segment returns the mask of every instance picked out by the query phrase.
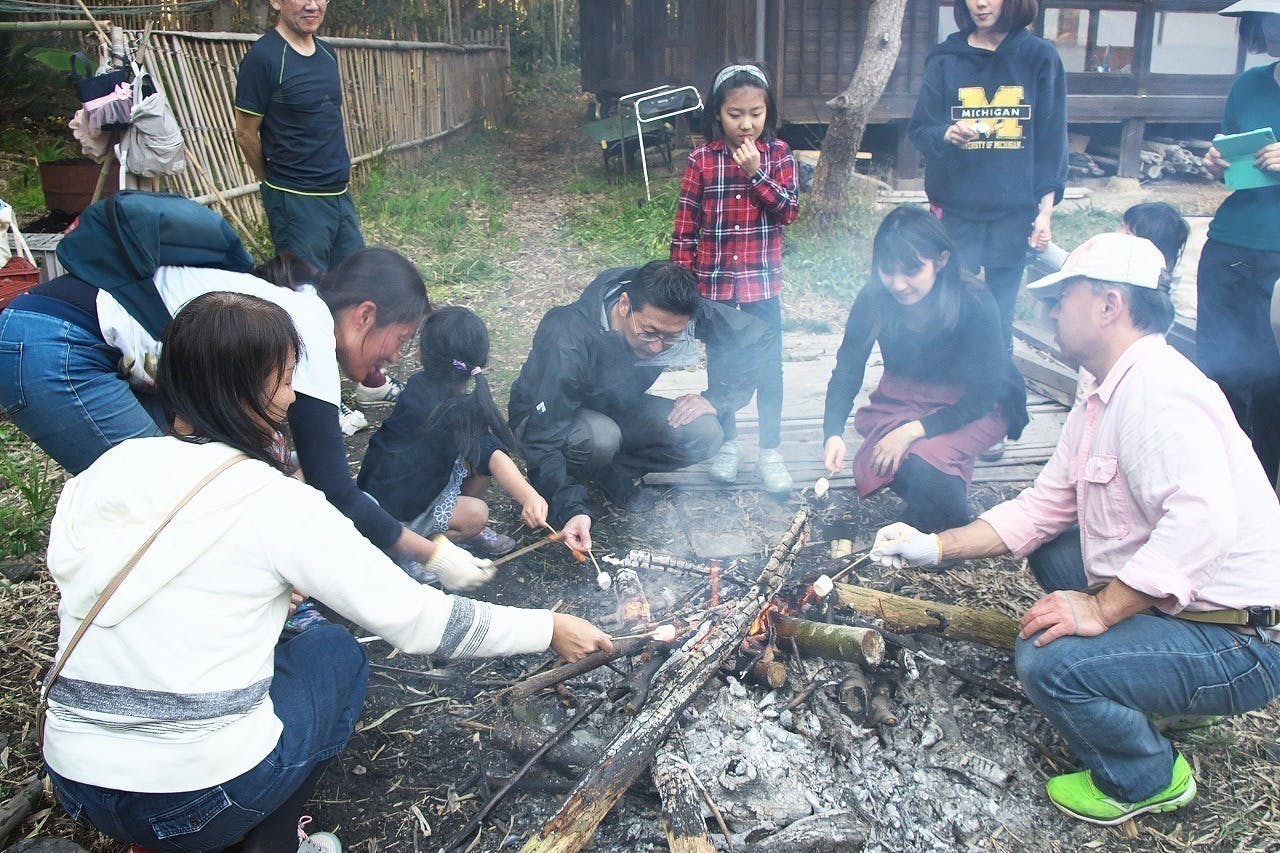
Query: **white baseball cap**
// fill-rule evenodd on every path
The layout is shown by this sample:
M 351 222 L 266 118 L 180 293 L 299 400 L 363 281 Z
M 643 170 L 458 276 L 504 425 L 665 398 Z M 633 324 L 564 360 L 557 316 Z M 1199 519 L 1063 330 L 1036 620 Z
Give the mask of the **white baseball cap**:
M 1112 232 L 1094 236 L 1071 252 L 1059 272 L 1049 275 L 1027 285 L 1028 292 L 1041 299 L 1055 298 L 1070 280 L 1081 277 L 1151 289 L 1159 289 L 1165 277 L 1165 258 L 1150 240 L 1124 233 Z

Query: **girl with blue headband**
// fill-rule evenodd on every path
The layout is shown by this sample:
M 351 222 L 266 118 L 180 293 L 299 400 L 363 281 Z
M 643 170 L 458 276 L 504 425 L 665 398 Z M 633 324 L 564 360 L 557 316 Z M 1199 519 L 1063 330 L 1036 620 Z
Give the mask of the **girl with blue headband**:
M 765 72 L 755 64 L 728 65 L 715 74 L 704 113 L 706 143 L 691 152 L 682 181 L 671 247 L 671 260 L 694 271 L 702 297 L 731 304 L 765 322 L 775 333 L 768 357 L 762 360 L 757 395 L 760 431 L 757 471 L 767 492 L 786 493 L 794 486 L 779 449 L 782 406 L 781 281 L 782 232 L 799 214 L 794 160 L 789 145 L 775 136 L 777 113 L 775 97 Z M 725 442 L 710 464 L 710 478 L 728 484 L 736 481 L 741 455 L 734 412 L 720 412 Z M 740 369 L 714 347 L 708 347 L 708 371 L 711 375 Z M 689 420 L 707 412 L 690 413 Z

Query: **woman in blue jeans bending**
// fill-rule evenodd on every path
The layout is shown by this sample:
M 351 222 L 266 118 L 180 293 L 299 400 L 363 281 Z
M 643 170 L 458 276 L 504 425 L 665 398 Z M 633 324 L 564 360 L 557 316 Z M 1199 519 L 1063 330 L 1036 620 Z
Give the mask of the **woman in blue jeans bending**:
M 482 562 L 446 540 L 435 543 L 407 529 L 354 485 L 338 425 L 340 373 L 357 380 L 377 366 L 396 361 L 405 342 L 414 337 L 430 306 L 424 282 L 415 267 L 399 253 L 374 247 L 353 253 L 318 282 L 292 282 L 280 287 L 249 274 L 252 261 L 229 226 L 215 213 L 182 197 L 125 191 L 88 208 L 59 246 L 59 257 L 69 272 L 17 298 L 0 315 L 0 408 L 29 437 L 73 475 L 84 470 L 105 451 L 126 439 L 161 435 L 168 429 L 154 393 L 154 374 L 165 325 L 180 307 L 203 292 L 222 291 L 252 294 L 280 305 L 290 316 L 304 344 L 295 375 L 296 398 L 286 417 L 304 476 L 375 545 L 398 556 L 429 563 L 448 589 L 469 590 L 488 578 Z
M 158 851 L 340 851 L 327 832 L 298 842 L 299 814 L 328 762 L 346 743 L 361 709 L 368 672 L 364 651 L 345 630 L 324 621 L 277 642 L 293 588 L 301 588 L 405 651 L 450 657 L 507 655 L 554 649 L 570 661 L 612 646 L 607 636 L 580 618 L 548 611 L 503 607 L 451 596 L 413 581 L 362 536 L 316 491 L 282 472 L 271 448 L 295 395 L 292 385 L 302 341 L 282 307 L 249 295 L 214 291 L 194 299 L 169 323 L 155 379 L 159 400 L 174 426 L 170 435 L 124 441 L 67 483 L 52 524 L 47 564 L 61 592 L 59 659 L 66 663 L 50 686 L 43 756 L 65 811 L 123 842 Z M 238 454 L 248 457 L 222 471 L 178 510 L 94 618 L 87 615 L 111 580 L 199 480 Z M 87 621 L 88 629 L 70 651 L 71 636 Z

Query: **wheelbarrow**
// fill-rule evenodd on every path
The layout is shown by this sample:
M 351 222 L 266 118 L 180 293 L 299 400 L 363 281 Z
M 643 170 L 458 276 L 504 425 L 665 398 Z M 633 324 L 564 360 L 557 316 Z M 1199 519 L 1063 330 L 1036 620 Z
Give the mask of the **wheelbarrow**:
M 611 157 L 621 157 L 623 176 L 627 174 L 628 161 L 638 153 L 645 182 L 647 200 L 652 200 L 646 154 L 650 148 L 661 151 L 668 166 L 672 165 L 672 144 L 674 129 L 669 120 L 683 114 L 691 113 L 701 109 L 703 105 L 702 98 L 695 87 L 665 85 L 625 95 L 619 99 L 617 115 L 590 122 L 584 126 L 584 132 L 601 147 L 606 169 Z

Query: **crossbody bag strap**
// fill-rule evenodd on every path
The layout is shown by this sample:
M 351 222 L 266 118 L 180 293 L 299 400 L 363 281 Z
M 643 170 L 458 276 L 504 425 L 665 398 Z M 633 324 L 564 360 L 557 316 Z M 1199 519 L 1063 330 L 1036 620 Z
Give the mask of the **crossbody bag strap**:
M 231 466 L 251 458 L 243 453 L 237 453 L 204 476 L 173 508 L 110 581 L 88 612 L 53 667 L 41 690 L 37 714 L 37 735 L 39 746 L 43 746 L 45 722 L 48 708 L 48 698 L 54 684 L 72 652 L 96 617 L 155 540 L 183 507 L 214 479 Z

